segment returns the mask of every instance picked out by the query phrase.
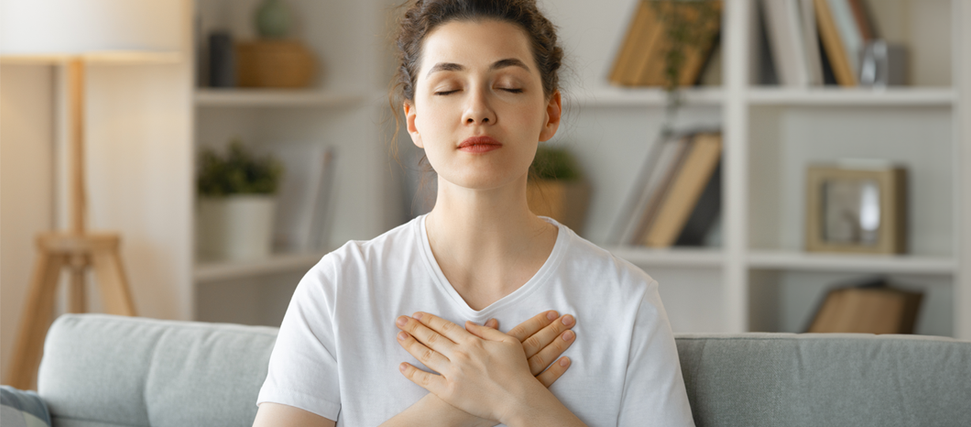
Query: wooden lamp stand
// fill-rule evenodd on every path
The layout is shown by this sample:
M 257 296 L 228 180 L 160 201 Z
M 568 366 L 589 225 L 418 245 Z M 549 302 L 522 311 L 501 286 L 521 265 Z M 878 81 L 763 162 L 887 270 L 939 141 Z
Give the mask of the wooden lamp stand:
M 69 311 L 73 313 L 86 312 L 85 276 L 89 268 L 93 267 L 107 313 L 132 316 L 136 314 L 119 253 L 120 237 L 113 233 L 88 233 L 85 228 L 85 195 L 83 141 L 84 119 L 84 63 L 82 58 L 74 58 L 67 64 L 72 134 L 72 146 L 71 169 L 72 173 L 71 194 L 72 206 L 70 231 L 58 233 L 43 233 L 37 236 L 38 255 L 26 302 L 23 307 L 18 335 L 7 375 L 9 385 L 21 389 L 34 389 L 45 338 L 53 319 L 56 292 L 62 269 L 67 268 L 70 274 Z

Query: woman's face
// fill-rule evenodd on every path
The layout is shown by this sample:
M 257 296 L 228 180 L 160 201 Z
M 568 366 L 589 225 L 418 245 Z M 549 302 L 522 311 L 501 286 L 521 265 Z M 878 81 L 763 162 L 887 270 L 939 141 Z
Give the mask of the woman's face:
M 539 141 L 546 141 L 554 135 L 559 123 L 561 107 L 559 92 L 547 99 L 544 95 L 540 73 L 533 59 L 526 34 L 517 25 L 491 20 L 477 22 L 455 21 L 442 25 L 426 36 L 416 81 L 414 102 L 405 102 L 404 108 L 409 132 L 414 143 L 425 150 L 426 156 L 440 178 L 461 187 L 473 189 L 491 189 L 525 180 Z

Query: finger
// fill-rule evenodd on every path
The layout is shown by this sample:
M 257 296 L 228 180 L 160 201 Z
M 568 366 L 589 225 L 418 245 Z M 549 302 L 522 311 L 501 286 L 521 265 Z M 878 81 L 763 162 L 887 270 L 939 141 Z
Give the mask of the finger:
M 532 356 L 528 357 L 528 362 L 531 373 L 535 376 L 547 368 L 551 362 L 555 360 L 567 349 L 575 342 L 575 334 L 572 330 L 568 330 L 553 339 L 551 343 L 537 353 Z
M 491 318 L 485 322 L 484 325 L 485 326 L 493 329 L 497 329 L 497 331 L 499 327 L 499 323 L 498 320 L 494 318 Z
M 572 328 L 576 323 L 575 318 L 571 315 L 567 314 L 552 322 L 547 326 L 538 332 L 527 338 L 523 343 L 524 351 L 527 357 L 531 357 L 555 341 L 557 337 L 561 335 L 564 331 Z
M 466 329 L 472 334 L 484 340 L 504 342 L 514 342 L 518 345 L 520 345 L 519 341 L 508 335 L 497 330 L 476 324 L 468 320 L 465 325 Z
M 432 374 L 421 370 L 406 362 L 402 362 L 399 366 L 399 369 L 403 375 L 417 385 L 421 386 L 433 394 L 439 395 L 445 386 L 445 380 L 439 375 Z
M 549 388 L 569 367 L 571 363 L 570 359 L 567 357 L 563 357 L 553 364 L 545 371 L 536 377 L 545 387 Z
M 420 342 L 429 348 L 447 356 L 455 346 L 455 343 L 414 318 L 405 316 L 399 316 L 395 323 L 399 329 L 408 333 Z
M 397 339 L 400 345 L 420 362 L 429 368 L 437 372 L 442 372 L 448 365 L 450 361 L 446 356 L 424 345 L 406 332 L 402 331 L 398 333 Z
M 521 342 L 525 341 L 526 339 L 542 329 L 558 318 L 558 312 L 551 310 L 539 314 L 518 325 L 508 332 L 508 335 L 515 337 Z
M 454 323 L 437 316 L 428 313 L 420 312 L 416 312 L 412 317 L 427 327 L 455 343 L 457 343 L 470 338 L 470 334 L 460 326 Z

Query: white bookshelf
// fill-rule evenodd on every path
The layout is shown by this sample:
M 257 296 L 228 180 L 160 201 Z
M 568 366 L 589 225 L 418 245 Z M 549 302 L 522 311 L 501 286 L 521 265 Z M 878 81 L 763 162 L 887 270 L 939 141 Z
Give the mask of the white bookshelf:
M 874 12 L 880 29 L 889 40 L 906 43 L 912 50 L 912 85 L 881 90 L 829 87 L 794 89 L 750 85 L 748 68 L 751 61 L 752 0 L 725 0 L 722 34 L 723 86 L 688 89 L 675 127 L 721 127 L 724 137 L 722 235 L 720 248 L 658 250 L 636 247 L 609 247 L 615 255 L 638 265 L 658 280 L 675 331 L 738 332 L 756 330 L 796 332 L 828 285 L 880 275 L 926 291 L 923 317 L 918 320 L 918 332 L 971 338 L 971 176 L 971 28 L 971 6 L 962 0 L 881 0 Z M 343 231 L 330 242 L 333 246 L 351 238 L 368 238 L 404 221 L 399 185 L 386 172 L 397 165 L 388 156 L 383 95 L 393 66 L 384 45 L 388 0 L 322 2 L 295 0 L 291 4 L 316 20 L 304 26 L 302 35 L 325 60 L 326 76 L 311 92 L 197 90 L 195 97 L 197 146 L 241 132 L 263 141 L 296 139 L 338 141 L 343 162 L 339 174 L 345 180 L 336 220 Z M 603 242 L 662 123 L 666 94 L 661 89 L 623 89 L 609 86 L 605 80 L 637 3 L 633 0 L 606 0 L 595 5 L 583 0 L 540 0 L 540 6 L 559 28 L 569 67 L 562 77 L 566 115 L 555 141 L 575 152 L 594 188 L 584 236 L 597 244 Z M 888 157 L 906 164 L 912 175 L 910 251 L 904 256 L 872 256 L 808 253 L 803 250 L 804 194 L 801 177 L 808 162 L 833 160 L 843 157 Z M 197 285 L 262 277 L 270 284 L 274 275 L 297 274 L 308 268 L 315 254 L 286 256 L 250 265 L 198 265 L 194 274 Z M 205 13 L 223 13 L 229 26 L 243 27 L 256 0 L 196 0 Z
M 967 121 L 968 78 L 961 78 L 960 58 L 967 64 L 971 38 L 961 25 L 970 15 L 963 1 L 935 0 L 920 2 L 900 0 L 881 1 L 875 14 L 880 28 L 889 39 L 907 44 L 912 50 L 912 86 L 881 89 L 822 87 L 799 89 L 752 85 L 749 81 L 751 57 L 752 0 L 726 0 L 723 20 L 722 47 L 724 86 L 687 89 L 678 119 L 678 128 L 721 126 L 726 143 L 723 171 L 722 242 L 720 248 L 659 250 L 636 247 L 607 248 L 618 256 L 639 265 L 661 282 L 661 291 L 675 330 L 737 332 L 756 330 L 797 332 L 827 287 L 886 275 L 893 283 L 926 291 L 918 332 L 971 338 L 971 279 L 967 222 L 969 154 Z M 571 112 L 576 123 L 567 123 L 563 143 L 577 152 L 596 189 L 585 236 L 598 243 L 605 237 L 662 122 L 665 97 L 660 89 L 627 89 L 608 87 L 604 83 L 636 1 L 603 2 L 595 9 L 580 0 L 558 2 L 549 8 L 561 28 L 578 70 L 572 81 L 578 112 Z M 898 256 L 809 253 L 804 250 L 804 175 L 807 164 L 846 157 L 888 158 L 905 164 L 911 173 L 910 251 Z
M 328 251 L 308 253 L 291 253 L 273 254 L 270 258 L 248 261 L 224 262 L 209 262 L 203 261 L 196 265 L 193 275 L 194 281 L 198 284 L 245 279 L 261 276 L 267 276 L 282 273 L 291 273 L 297 271 L 305 271 L 317 263 Z
M 356 107 L 365 103 L 367 98 L 361 95 L 342 93 L 337 93 L 315 90 L 285 90 L 263 89 L 207 89 L 196 89 L 194 96 L 194 102 L 197 107 L 334 107 Z

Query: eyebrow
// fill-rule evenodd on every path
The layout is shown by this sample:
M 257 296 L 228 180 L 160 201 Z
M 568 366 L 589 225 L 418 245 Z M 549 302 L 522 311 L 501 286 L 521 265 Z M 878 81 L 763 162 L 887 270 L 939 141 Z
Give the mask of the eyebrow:
M 529 67 L 521 60 L 514 58 L 508 58 L 497 61 L 490 66 L 490 70 L 495 70 L 512 66 L 520 67 L 527 71 L 530 71 Z M 427 76 L 439 71 L 462 71 L 466 69 L 462 64 L 442 62 L 434 65 L 425 76 Z

